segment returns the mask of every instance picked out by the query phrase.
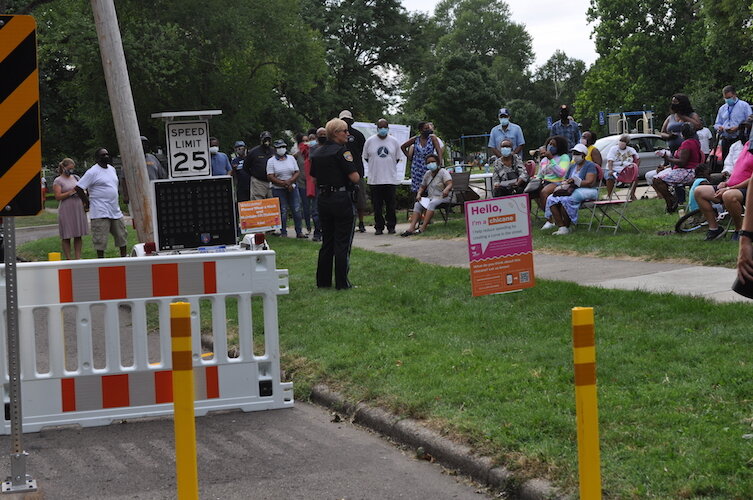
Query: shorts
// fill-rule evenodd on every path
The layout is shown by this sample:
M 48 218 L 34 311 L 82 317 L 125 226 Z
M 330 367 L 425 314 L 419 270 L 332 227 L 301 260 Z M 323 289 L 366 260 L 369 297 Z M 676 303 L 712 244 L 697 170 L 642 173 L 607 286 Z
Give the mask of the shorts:
M 122 218 L 117 219 L 101 218 L 91 219 L 91 230 L 93 246 L 95 250 L 102 251 L 106 250 L 107 246 L 107 239 L 108 233 L 113 235 L 116 248 L 125 247 L 127 243 L 127 232 Z
M 691 184 L 695 177 L 695 172 L 693 169 L 677 168 L 673 168 L 671 169 L 667 168 L 656 174 L 655 179 L 663 180 L 666 184 L 675 185 Z

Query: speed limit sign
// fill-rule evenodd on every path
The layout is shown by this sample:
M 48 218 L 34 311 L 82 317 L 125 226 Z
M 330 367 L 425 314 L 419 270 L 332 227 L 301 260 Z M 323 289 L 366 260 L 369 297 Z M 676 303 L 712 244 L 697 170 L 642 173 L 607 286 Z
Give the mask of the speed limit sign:
M 211 176 L 211 170 L 209 150 L 209 129 L 207 121 L 178 121 L 166 123 L 166 134 L 168 147 L 169 173 L 171 178 L 190 177 Z

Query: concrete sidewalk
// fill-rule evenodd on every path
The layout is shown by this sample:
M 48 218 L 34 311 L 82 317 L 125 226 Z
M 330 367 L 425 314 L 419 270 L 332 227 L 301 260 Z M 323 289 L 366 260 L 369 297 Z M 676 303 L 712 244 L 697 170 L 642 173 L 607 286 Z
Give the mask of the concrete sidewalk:
M 719 302 L 749 302 L 749 300 L 737 294 L 730 289 L 737 273 L 734 269 L 663 262 L 649 262 L 640 260 L 614 259 L 551 254 L 534 251 L 535 276 L 539 278 L 574 282 L 582 285 L 627 290 L 638 290 L 661 293 L 667 292 L 682 295 L 698 296 Z M 399 234 L 407 229 L 407 224 L 398 224 L 396 235 L 375 235 L 372 227 L 368 228 L 366 233 L 355 233 L 353 245 L 367 250 L 414 258 L 427 263 L 446 266 L 469 267 L 466 239 L 435 239 L 425 236 L 400 237 Z

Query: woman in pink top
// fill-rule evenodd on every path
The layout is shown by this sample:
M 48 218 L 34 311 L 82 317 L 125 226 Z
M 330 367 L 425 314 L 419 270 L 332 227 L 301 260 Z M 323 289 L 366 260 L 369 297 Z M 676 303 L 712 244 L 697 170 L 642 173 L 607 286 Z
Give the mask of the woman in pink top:
M 684 140 L 673 157 L 665 156 L 665 160 L 672 166 L 661 171 L 653 178 L 653 187 L 661 197 L 665 200 L 667 213 L 672 213 L 676 211 L 679 204 L 675 196 L 669 193 L 669 185 L 684 185 L 692 182 L 695 177 L 695 169 L 703 160 L 703 155 L 700 149 L 700 144 L 695 135 L 695 130 L 690 123 L 684 123 L 681 130 Z
M 738 240 L 738 232 L 742 227 L 742 213 L 749 180 L 753 174 L 753 153 L 749 150 L 751 143 L 747 142 L 734 165 L 732 173 L 726 182 L 722 182 L 716 186 L 710 185 L 702 185 L 697 187 L 693 193 L 701 211 L 710 225 L 705 239 L 709 241 L 721 238 L 724 234 L 724 229 L 719 226 L 716 219 L 716 212 L 711 203 L 723 203 L 732 217 L 736 232 L 732 236 L 732 240 Z

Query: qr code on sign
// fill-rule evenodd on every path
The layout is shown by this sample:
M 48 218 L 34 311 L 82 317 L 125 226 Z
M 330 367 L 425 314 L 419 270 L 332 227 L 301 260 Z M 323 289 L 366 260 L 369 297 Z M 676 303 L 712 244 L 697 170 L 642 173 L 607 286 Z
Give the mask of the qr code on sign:
M 525 272 L 520 272 L 520 276 L 519 274 L 521 284 L 522 283 L 528 283 L 530 280 L 529 272 L 527 271 L 523 271 Z

